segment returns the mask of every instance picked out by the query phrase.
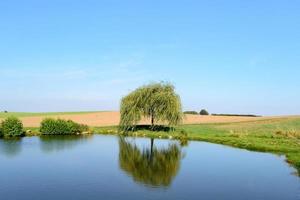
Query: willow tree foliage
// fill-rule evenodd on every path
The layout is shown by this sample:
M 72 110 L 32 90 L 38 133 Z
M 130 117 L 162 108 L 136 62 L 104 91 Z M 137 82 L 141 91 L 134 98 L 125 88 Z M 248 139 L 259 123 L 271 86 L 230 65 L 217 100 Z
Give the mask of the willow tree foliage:
M 121 113 L 120 128 L 123 130 L 128 130 L 132 128 L 138 124 L 143 118 L 147 118 L 151 120 L 152 127 L 160 123 L 165 123 L 170 126 L 174 126 L 179 124 L 182 120 L 182 110 L 180 97 L 175 93 L 174 86 L 170 84 L 166 83 L 155 83 L 147 85 L 141 87 L 132 92 L 122 99 L 120 111 Z

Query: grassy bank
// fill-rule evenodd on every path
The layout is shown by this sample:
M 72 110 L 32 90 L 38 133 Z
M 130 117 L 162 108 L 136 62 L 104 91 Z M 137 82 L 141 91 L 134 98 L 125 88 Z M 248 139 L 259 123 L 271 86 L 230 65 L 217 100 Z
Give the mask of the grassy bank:
M 265 152 L 269 152 L 286 156 L 288 162 L 297 168 L 297 169 L 300 174 L 300 117 L 290 117 L 288 118 L 281 118 L 248 122 L 230 123 L 196 125 L 185 125 L 177 127 L 174 132 L 166 132 L 162 131 L 154 132 L 147 130 L 140 130 L 133 132 L 128 134 L 132 136 L 143 137 L 166 138 L 183 139 L 204 141 L 232 146 L 235 147 L 256 151 Z M 95 133 L 104 134 L 118 134 L 117 127 L 101 127 L 93 129 Z

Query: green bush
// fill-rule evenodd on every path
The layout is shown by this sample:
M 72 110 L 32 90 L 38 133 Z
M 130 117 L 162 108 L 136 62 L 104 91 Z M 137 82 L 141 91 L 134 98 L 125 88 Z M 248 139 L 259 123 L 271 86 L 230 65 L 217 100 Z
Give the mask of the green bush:
M 15 117 L 9 117 L 2 121 L 1 126 L 0 136 L 8 137 L 12 137 L 23 136 L 24 132 L 23 131 L 23 126 L 22 121 Z
M 203 108 L 200 112 L 200 115 L 209 115 L 208 111 L 207 111 L 204 109 Z
M 194 111 L 185 111 L 184 114 L 189 114 L 198 115 L 198 112 Z
M 75 122 L 70 120 L 56 119 L 46 118 L 48 119 L 45 119 L 41 122 L 40 131 L 43 135 L 70 135 L 79 134 L 89 130 L 88 126 L 86 125 L 79 124 Z

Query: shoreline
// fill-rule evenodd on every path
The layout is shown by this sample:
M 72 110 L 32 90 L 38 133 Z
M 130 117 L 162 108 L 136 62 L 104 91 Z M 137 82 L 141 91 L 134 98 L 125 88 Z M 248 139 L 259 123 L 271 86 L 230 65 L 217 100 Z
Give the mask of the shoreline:
M 229 123 L 207 124 L 183 125 L 176 127 L 175 131 L 161 131 L 139 130 L 125 134 L 119 132 L 117 126 L 97 127 L 91 127 L 91 135 L 95 134 L 110 135 L 117 135 L 135 137 L 141 137 L 165 139 L 174 139 L 182 141 L 183 145 L 187 144 L 190 141 L 201 141 L 224 145 L 256 152 L 260 152 L 271 153 L 279 155 L 284 155 L 286 158 L 286 162 L 290 164 L 296 169 L 300 176 L 300 139 L 297 132 L 295 132 L 295 136 L 289 134 L 288 125 L 292 131 L 296 128 L 298 132 L 298 126 L 300 126 L 300 118 L 290 118 L 285 120 L 260 121 Z M 39 128 L 24 128 L 32 130 L 24 135 L 28 136 L 40 136 Z

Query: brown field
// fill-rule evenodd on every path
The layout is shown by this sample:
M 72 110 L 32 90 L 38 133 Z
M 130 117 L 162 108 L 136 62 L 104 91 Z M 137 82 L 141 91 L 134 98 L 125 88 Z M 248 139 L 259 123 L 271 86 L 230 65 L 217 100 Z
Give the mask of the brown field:
M 98 127 L 103 126 L 111 126 L 118 125 L 120 117 L 120 113 L 113 111 L 109 111 L 107 112 L 95 112 L 91 113 L 71 114 L 65 114 L 46 116 L 41 116 L 20 117 L 24 124 L 24 127 L 38 127 L 43 119 L 47 117 L 55 118 L 68 119 L 72 120 L 79 123 L 86 124 L 90 126 Z M 234 122 L 253 121 L 269 119 L 277 117 L 246 117 L 224 116 L 211 116 L 189 115 L 185 115 L 183 124 L 194 124 L 217 123 L 225 123 Z M 148 120 L 144 120 L 140 123 L 148 123 Z

